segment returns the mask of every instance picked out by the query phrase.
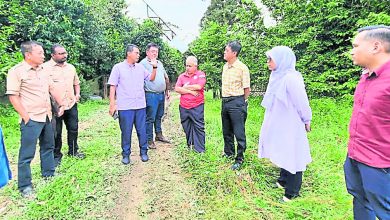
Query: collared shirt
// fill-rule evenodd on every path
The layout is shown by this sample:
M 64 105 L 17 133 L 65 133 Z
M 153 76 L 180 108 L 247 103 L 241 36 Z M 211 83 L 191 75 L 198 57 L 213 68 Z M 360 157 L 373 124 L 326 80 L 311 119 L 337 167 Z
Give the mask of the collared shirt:
M 239 96 L 244 95 L 244 89 L 250 87 L 250 75 L 249 70 L 247 66 L 237 59 L 231 66 L 227 63 L 224 65 L 222 75 L 222 97 L 224 97 Z
M 43 71 L 42 65 L 35 69 L 26 62 L 22 60 L 22 62 L 18 64 L 9 70 L 7 77 L 7 88 L 6 95 L 15 95 L 20 97 L 21 103 L 25 110 L 28 114 L 31 120 L 39 122 L 46 122 L 46 117 L 49 117 L 50 121 L 52 116 L 50 99 L 49 90 L 53 89 L 53 84 L 47 75 Z
M 190 75 L 189 76 L 186 72 L 181 74 L 178 78 L 176 84 L 177 87 L 182 87 L 186 85 L 194 85 L 196 84 L 201 86 L 201 90 L 198 90 L 199 93 L 197 97 L 191 94 L 181 94 L 180 99 L 180 106 L 184 108 L 189 109 L 194 108 L 204 103 L 204 86 L 206 82 L 206 76 L 204 72 L 197 70 L 194 74 Z
M 145 81 L 144 85 L 146 93 L 147 92 L 154 92 L 158 93 L 163 92 L 166 90 L 166 83 L 165 78 L 168 78 L 168 76 L 165 69 L 160 61 L 158 61 L 157 64 L 157 70 L 155 80 L 151 81 Z M 141 64 L 145 67 L 148 72 L 152 72 L 153 70 L 153 66 L 147 60 L 147 58 L 145 58 L 139 63 Z
M 353 110 L 349 128 L 350 137 L 348 145 L 348 156 L 353 159 L 372 167 L 381 168 L 390 168 L 390 61 L 389 61 L 369 76 L 368 72 L 362 75 L 355 91 Z
M 75 91 L 73 87 L 80 84 L 79 78 L 73 65 L 68 63 L 64 63 L 64 65 L 58 65 L 55 61 L 51 59 L 42 65 L 45 70 L 44 72 L 48 74 L 51 79 L 53 80 L 55 89 L 61 92 L 63 96 L 63 100 L 64 110 L 68 110 L 73 107 L 76 102 Z
M 144 81 L 150 79 L 150 74 L 144 67 L 144 66 L 138 63 L 129 64 L 126 60 L 122 62 L 115 65 L 112 70 L 107 84 L 116 86 L 116 91 L 117 109 L 120 110 L 141 109 L 146 107 L 145 95 L 144 86 Z

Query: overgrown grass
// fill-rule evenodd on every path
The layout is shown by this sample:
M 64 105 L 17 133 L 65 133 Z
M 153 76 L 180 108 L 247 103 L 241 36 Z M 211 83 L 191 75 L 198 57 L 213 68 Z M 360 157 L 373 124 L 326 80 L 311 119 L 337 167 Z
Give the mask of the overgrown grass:
M 103 218 L 108 209 L 115 205 L 112 198 L 117 190 L 119 175 L 127 170 L 132 168 L 120 165 L 120 161 L 118 156 L 120 152 L 118 141 L 120 141 L 119 129 L 116 121 L 107 115 L 108 107 L 108 103 L 104 102 L 87 102 L 79 105 L 79 113 L 82 130 L 79 134 L 79 144 L 87 156 L 85 160 L 78 160 L 65 156 L 59 169 L 57 170 L 59 175 L 50 180 L 45 180 L 40 177 L 40 167 L 37 156 L 32 164 L 33 180 L 33 185 L 35 186 L 37 198 L 33 200 L 23 199 L 19 194 L 17 188 L 16 175 L 9 185 L 0 191 L 0 203 L 7 203 L 7 210 L 0 218 L 9 219 L 92 219 Z M 2 106 L 0 108 L 1 113 L 0 122 L 3 128 L 7 150 L 11 163 L 16 167 L 20 135 L 17 115 L 10 106 L 6 107 Z M 63 146 L 63 151 L 67 152 L 67 146 Z
M 305 174 L 300 198 L 289 204 L 282 204 L 277 201 L 283 195 L 283 191 L 272 187 L 278 175 L 279 170 L 268 162 L 257 158 L 258 138 L 264 111 L 259 105 L 260 98 L 251 98 L 246 129 L 248 144 L 244 167 L 239 172 L 234 172 L 229 169 L 233 162 L 222 158 L 223 146 L 220 113 L 220 101 L 211 99 L 211 94 L 207 94 L 207 101 L 205 107 L 206 133 L 206 154 L 200 155 L 186 150 L 184 136 L 176 137 L 178 158 L 188 180 L 196 186 L 199 200 L 197 206 L 201 209 L 197 214 L 199 219 L 352 219 L 351 198 L 346 192 L 342 166 L 346 155 L 347 133 L 348 122 L 351 114 L 351 102 L 326 99 L 310 100 L 313 111 L 312 131 L 309 135 L 313 160 Z M 113 199 L 118 191 L 120 175 L 128 172 L 131 167 L 120 165 L 120 134 L 117 122 L 107 115 L 108 103 L 102 102 L 89 102 L 78 105 L 81 125 L 80 139 L 81 148 L 87 155 L 86 160 L 76 160 L 65 156 L 59 170 L 60 175 L 47 182 L 40 177 L 40 168 L 37 162 L 32 163 L 33 182 L 37 192 L 37 200 L 22 199 L 17 190 L 17 185 L 15 179 L 0 192 L 0 204 L 8 203 L 6 212 L 0 213 L 0 218 L 9 219 L 108 219 L 110 215 L 109 211 L 115 204 Z M 20 136 L 17 114 L 9 106 L 0 108 L 0 122 L 3 128 L 7 150 L 12 164 L 16 166 Z M 173 120 L 178 127 L 172 129 L 181 129 L 178 115 L 177 100 L 169 108 L 172 117 L 166 120 Z
M 343 163 L 346 156 L 346 150 L 348 134 L 347 129 L 351 112 L 352 103 L 349 98 L 341 101 L 325 98 L 311 100 L 311 105 L 313 112 L 312 131 L 309 136 L 313 161 L 305 172 L 301 193 L 301 197 L 288 204 L 279 204 L 278 199 L 283 195 L 283 191 L 272 187 L 278 176 L 279 170 L 266 160 L 257 158 L 258 138 L 264 111 L 260 106 L 260 98 L 250 98 L 249 111 L 246 128 L 248 146 L 245 156 L 244 168 L 236 172 L 229 170 L 232 162 L 221 157 L 223 150 L 223 140 L 221 127 L 220 106 L 220 100 L 213 100 L 210 94 L 207 94 L 205 108 L 206 136 L 206 154 L 200 155 L 186 150 L 184 138 L 177 140 L 182 144 L 177 148 L 178 156 L 181 160 L 182 166 L 189 175 L 188 180 L 196 184 L 200 199 L 199 204 L 206 208 L 202 218 L 209 219 L 352 219 L 351 198 L 346 192 L 343 173 Z M 175 108 L 173 120 L 179 120 L 178 112 Z

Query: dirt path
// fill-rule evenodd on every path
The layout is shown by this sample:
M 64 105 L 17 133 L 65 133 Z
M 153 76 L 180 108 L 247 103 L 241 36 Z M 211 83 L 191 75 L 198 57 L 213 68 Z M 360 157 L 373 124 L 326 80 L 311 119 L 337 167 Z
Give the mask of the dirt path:
M 194 189 L 186 182 L 177 162 L 177 157 L 174 152 L 175 145 L 156 142 L 157 146 L 157 150 L 149 150 L 150 161 L 146 163 L 141 162 L 139 156 L 139 149 L 134 148 L 131 158 L 133 162 L 132 168 L 129 174 L 124 175 L 121 184 L 121 191 L 125 193 L 117 200 L 117 206 L 113 212 L 115 219 L 135 220 L 140 219 L 195 219 L 197 211 Z M 171 139 L 183 135 L 180 124 L 175 124 L 170 118 L 171 116 L 169 112 L 176 109 L 171 106 L 168 111 L 163 122 L 163 134 Z M 135 142 L 133 146 L 138 146 L 136 137 Z
M 169 106 L 163 124 L 163 134 L 174 142 L 171 144 L 165 144 L 157 141 L 157 150 L 149 150 L 149 154 L 150 160 L 146 163 L 141 162 L 139 155 L 139 147 L 132 147 L 133 151 L 131 157 L 133 164 L 127 167 L 122 167 L 122 176 L 113 176 L 119 186 L 119 190 L 107 196 L 106 199 L 115 202 L 116 206 L 111 209 L 112 202 L 108 202 L 107 209 L 103 210 L 96 210 L 96 213 L 91 213 L 92 216 L 97 213 L 102 219 L 127 219 L 131 220 L 144 219 L 195 219 L 199 218 L 198 213 L 202 213 L 197 205 L 197 199 L 195 193 L 195 189 L 186 180 L 178 164 L 178 159 L 175 153 L 175 141 L 182 138 L 184 134 L 181 127 L 179 120 L 173 120 L 170 112 L 178 110 L 177 106 Z M 13 200 L 8 196 L 0 196 L 0 216 L 11 210 L 15 215 L 20 214 L 17 207 L 21 207 L 25 205 L 23 200 Z M 92 130 L 95 123 L 96 117 L 89 117 L 89 120 L 82 120 L 79 125 L 80 131 Z M 93 113 L 94 116 L 106 114 L 107 108 L 101 108 Z M 138 146 L 137 134 L 133 133 L 133 146 Z M 37 166 L 39 162 L 39 155 L 37 155 L 33 161 L 33 166 Z M 39 178 L 34 181 L 39 184 L 45 180 Z M 13 164 L 14 177 L 16 178 L 16 166 Z M 14 187 L 16 183 L 13 180 L 9 187 Z M 62 137 L 66 139 L 65 131 Z M 15 189 L 11 193 L 17 194 Z M 179 97 L 175 96 L 171 99 L 176 99 Z M 116 160 L 121 159 L 119 155 Z

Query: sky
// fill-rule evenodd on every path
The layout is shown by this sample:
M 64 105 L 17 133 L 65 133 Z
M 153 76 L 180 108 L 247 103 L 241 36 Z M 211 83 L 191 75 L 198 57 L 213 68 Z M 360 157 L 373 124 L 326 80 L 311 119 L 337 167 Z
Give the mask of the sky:
M 193 41 L 199 34 L 199 27 L 200 21 L 210 3 L 210 0 L 127 0 L 128 7 L 127 10 L 127 15 L 140 21 L 147 18 L 147 8 L 145 2 L 155 11 L 157 15 L 165 21 L 177 26 L 179 28 L 171 27 L 177 35 L 168 43 L 182 52 L 186 51 L 189 43 Z
M 210 4 L 210 0 L 127 0 L 128 7 L 125 13 L 129 16 L 136 19 L 141 22 L 143 19 L 147 18 L 147 8 L 145 2 L 149 5 L 158 16 L 165 21 L 177 26 L 179 28 L 171 27 L 176 34 L 172 41 L 167 41 L 170 45 L 178 49 L 179 51 L 184 52 L 188 49 L 188 44 L 194 40 L 199 34 L 199 28 L 200 21 Z M 262 5 L 260 0 L 254 0 L 255 4 L 261 9 L 264 16 L 264 20 L 265 26 L 272 26 L 275 22 L 270 18 L 268 10 Z

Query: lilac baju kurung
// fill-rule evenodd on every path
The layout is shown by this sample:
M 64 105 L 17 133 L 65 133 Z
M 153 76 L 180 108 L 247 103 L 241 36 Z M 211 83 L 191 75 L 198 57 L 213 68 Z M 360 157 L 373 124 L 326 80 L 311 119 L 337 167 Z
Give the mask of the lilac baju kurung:
M 261 104 L 266 109 L 260 134 L 258 154 L 259 158 L 269 158 L 271 162 L 277 166 L 286 170 L 293 174 L 306 170 L 306 166 L 311 162 L 310 150 L 305 128 L 305 124 L 310 123 L 312 116 L 311 110 L 305 88 L 303 79 L 300 73 L 295 70 L 295 56 L 288 57 L 282 50 L 271 55 L 272 59 L 276 61 L 277 65 L 276 70 L 272 71 L 266 93 Z M 270 53 L 274 52 L 271 49 Z

